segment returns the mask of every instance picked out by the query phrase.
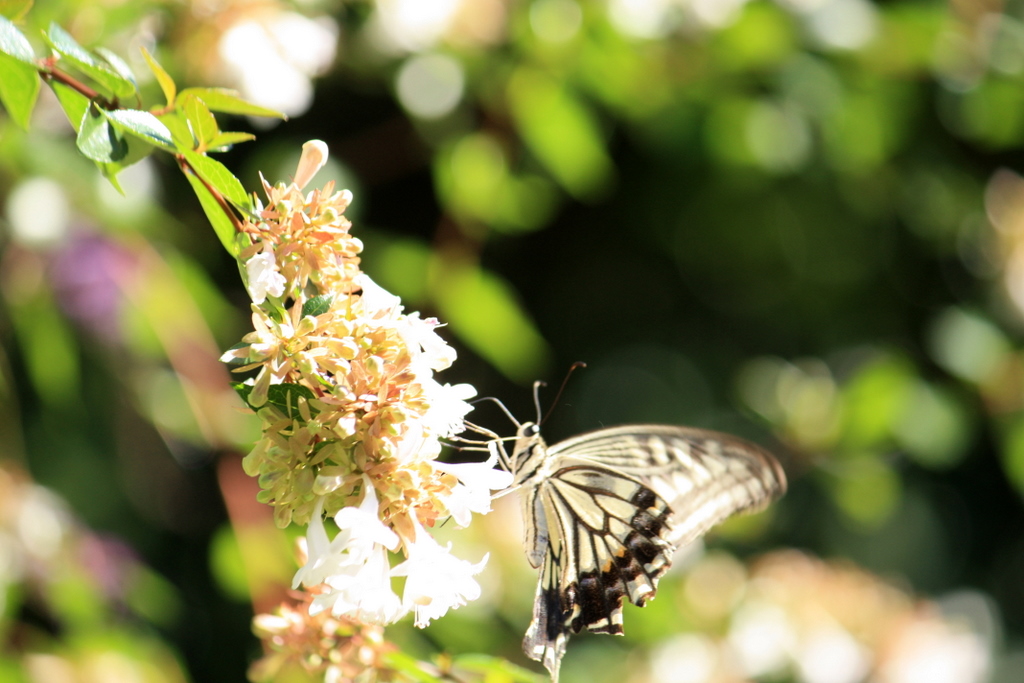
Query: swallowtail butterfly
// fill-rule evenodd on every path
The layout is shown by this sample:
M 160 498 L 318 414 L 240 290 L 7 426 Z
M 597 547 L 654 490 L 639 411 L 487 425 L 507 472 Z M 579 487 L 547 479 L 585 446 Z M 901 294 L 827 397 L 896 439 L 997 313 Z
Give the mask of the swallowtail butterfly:
M 525 654 L 543 663 L 556 681 L 569 634 L 587 631 L 622 635 L 622 606 L 624 597 L 640 607 L 655 595 L 658 581 L 670 565 L 674 550 L 697 539 L 712 527 L 737 513 L 759 511 L 786 492 L 786 476 L 776 459 L 762 447 L 726 434 L 694 428 L 660 425 L 632 425 L 601 429 L 547 447 L 535 422 L 519 425 L 511 458 L 502 457 L 514 476 L 513 487 L 521 491 L 525 528 L 525 548 L 530 564 L 540 570 L 531 623 L 523 641 Z M 490 446 L 505 455 L 499 439 Z

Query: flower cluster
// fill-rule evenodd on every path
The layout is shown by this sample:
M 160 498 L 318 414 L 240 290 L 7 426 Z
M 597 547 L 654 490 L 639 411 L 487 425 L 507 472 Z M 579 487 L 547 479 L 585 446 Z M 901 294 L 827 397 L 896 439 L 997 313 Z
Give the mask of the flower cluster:
M 457 559 L 426 531 L 440 518 L 452 517 L 461 528 L 469 524 L 472 514 L 490 510 L 491 491 L 509 486 L 512 476 L 494 468 L 494 460 L 473 464 L 438 463 L 442 440 L 460 433 L 474 390 L 471 385 L 441 385 L 433 375 L 451 365 L 456 355 L 437 333 L 438 321 L 404 313 L 400 300 L 380 287 L 359 269 L 360 241 L 349 234 L 350 222 L 342 216 L 352 197 L 348 191 L 334 191 L 333 183 L 304 195 L 302 189 L 327 158 L 323 142 L 306 143 L 294 182 L 272 186 L 264 181 L 268 205 L 258 207 L 258 220 L 245 226 L 246 245 L 239 255 L 252 304 L 254 331 L 221 358 L 241 371 L 256 371 L 256 376 L 240 385 L 238 390 L 262 420 L 263 437 L 243 462 L 247 473 L 260 479 L 260 499 L 274 507 L 277 525 L 308 524 L 308 558 L 293 584 L 317 591 L 310 608 L 313 614 L 324 611 L 374 624 L 387 624 L 413 610 L 421 626 L 480 594 L 474 576 L 484 566 Z M 392 577 L 407 577 L 401 599 L 391 588 Z M 339 531 L 331 540 L 323 516 L 332 517 Z M 392 568 L 389 553 L 406 558 Z
M 282 604 L 273 614 L 261 614 L 254 619 L 254 631 L 267 646 L 267 653 L 250 667 L 248 678 L 252 681 L 293 680 L 310 680 L 315 676 L 322 676 L 327 683 L 340 683 L 357 680 L 363 681 L 388 680 L 386 655 L 396 648 L 383 639 L 383 629 L 378 626 L 361 624 L 351 620 L 334 618 L 325 613 L 309 616 L 310 594 L 306 594 L 297 605 Z

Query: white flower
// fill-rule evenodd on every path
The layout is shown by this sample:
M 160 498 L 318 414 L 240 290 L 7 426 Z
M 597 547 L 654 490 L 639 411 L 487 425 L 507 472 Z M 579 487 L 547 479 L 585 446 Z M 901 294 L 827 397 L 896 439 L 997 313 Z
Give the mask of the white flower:
M 417 524 L 416 540 L 406 546 L 408 559 L 390 571 L 393 576 L 407 576 L 402 602 L 404 609 L 415 611 L 415 625 L 422 628 L 428 625 L 430 621 L 446 614 L 448 610 L 464 605 L 470 600 L 478 599 L 482 589 L 473 577 L 481 571 L 487 562 L 489 553 L 477 565 L 455 557 L 450 553 L 451 543 L 443 547 Z
M 464 528 L 470 524 L 472 512 L 483 514 L 490 511 L 491 491 L 504 489 L 511 485 L 513 478 L 509 472 L 493 468 L 497 461 L 497 455 L 495 451 L 486 462 L 476 463 L 453 464 L 436 461 L 434 465 L 441 471 L 454 475 L 461 482 L 453 488 L 450 496 L 445 502 L 457 525 Z
M 310 609 L 312 615 L 328 609 L 336 616 L 351 616 L 365 622 L 383 625 L 395 621 L 406 612 L 396 594 L 391 590 L 390 569 L 386 550 L 395 550 L 399 543 L 398 536 L 380 521 L 378 514 L 378 502 L 371 480 L 364 474 L 364 498 L 358 507 L 345 507 L 334 518 L 340 530 L 334 540 L 328 540 L 322 519 L 323 497 L 317 501 L 307 533 L 308 557 L 306 565 L 296 572 L 292 588 L 320 586 L 322 592 L 315 597 Z
M 435 328 L 443 325 L 434 318 L 420 319 L 418 311 L 404 317 L 403 324 L 398 328 L 408 348 L 417 356 L 417 360 L 422 362 L 433 371 L 441 371 L 451 366 L 457 356 L 456 351 L 448 345 L 446 341 L 435 332 Z
M 395 622 L 408 612 L 391 587 L 390 567 L 385 547 L 376 544 L 366 557 L 365 562 L 352 573 L 339 573 L 328 577 L 325 584 L 329 589 L 315 597 L 310 607 L 310 615 L 329 608 L 334 616 L 346 616 L 363 622 L 382 626 Z
M 285 278 L 278 272 L 274 252 L 265 246 L 264 251 L 253 256 L 246 262 L 247 287 L 253 302 L 258 305 L 264 302 L 268 294 L 275 297 L 279 297 L 283 295 L 286 282 Z
M 430 401 L 431 406 L 424 419 L 431 430 L 440 438 L 447 438 L 460 433 L 465 430 L 464 418 L 474 407 L 466 401 L 476 395 L 476 390 L 472 385 L 465 383 L 454 385 L 447 384 L 441 385 L 432 379 L 421 380 L 421 384 Z
M 361 273 L 354 279 L 362 291 L 360 298 L 360 304 L 367 317 L 374 318 L 383 313 L 385 318 L 389 318 L 400 313 L 403 309 L 400 298 L 392 294 L 377 284 L 365 273 Z

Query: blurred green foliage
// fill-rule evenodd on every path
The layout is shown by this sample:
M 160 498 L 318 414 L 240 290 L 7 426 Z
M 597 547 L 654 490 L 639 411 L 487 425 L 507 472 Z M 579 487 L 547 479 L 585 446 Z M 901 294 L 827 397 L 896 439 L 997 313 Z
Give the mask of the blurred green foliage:
M 314 69 L 294 55 L 315 52 L 301 33 L 265 38 L 295 16 L 287 6 L 228 3 L 212 14 L 203 3 L 111 3 L 102 11 L 72 2 L 45 2 L 26 13 L 21 28 L 32 37 L 54 20 L 83 44 L 108 46 L 140 75 L 149 73 L 137 47 L 145 45 L 180 84 L 235 87 L 270 108 L 309 100 L 288 123 L 269 128 L 240 118 L 230 124 L 259 138 L 220 157 L 247 187 L 288 177 L 301 142 L 320 137 L 332 148 L 335 175 L 356 192 L 351 214 L 369 274 L 414 307 L 441 318 L 462 356 L 446 377 L 501 398 L 520 419 L 533 419 L 529 382 L 557 382 L 574 360 L 585 360 L 545 429 L 550 439 L 624 421 L 681 423 L 733 431 L 770 445 L 784 459 L 792 489 L 770 520 L 726 529 L 717 541 L 744 556 L 772 546 L 792 546 L 854 562 L 933 597 L 969 587 L 991 598 L 1001 635 L 993 638 L 997 673 L 1024 648 L 1024 250 L 1024 185 L 1019 176 L 1024 132 L 1024 11 L 1019 3 L 865 0 L 602 3 L 550 0 L 424 4 L 324 1 L 302 11 L 336 21 L 338 54 Z M 254 438 L 215 359 L 246 330 L 247 298 L 200 205 L 169 160 L 148 160 L 119 173 L 126 197 L 113 196 L 91 164 L 74 154 L 75 134 L 45 89 L 25 134 L 28 109 L 9 106 L 0 121 L 0 197 L 3 202 L 0 453 L 64 496 L 88 527 L 124 540 L 156 572 L 130 592 L 136 628 L 158 630 L 180 653 L 192 680 L 239 680 L 256 653 L 233 538 L 226 530 L 214 459 Z M 457 611 L 424 633 L 401 627 L 389 633 L 410 655 L 428 658 L 439 649 L 500 655 L 516 660 L 533 588 L 523 568 L 504 570 L 503 595 Z M 703 623 L 685 616 L 682 581 L 669 577 L 651 607 L 626 614 L 627 645 L 582 637 L 569 648 L 564 680 L 622 680 L 626 652 Z M 52 594 L 62 624 L 95 614 L 89 591 L 71 580 Z M 248 61 L 231 62 L 227 36 L 248 21 L 265 29 Z M 0 99 L 38 87 L 9 56 L 0 61 Z M 174 97 L 153 79 L 138 83 L 148 106 Z M 511 427 L 483 403 L 472 418 L 504 433 Z M 493 548 L 477 540 L 499 568 L 514 566 L 513 551 Z M 51 619 L 26 607 L 30 622 Z M 199 135 L 216 146 L 219 129 Z

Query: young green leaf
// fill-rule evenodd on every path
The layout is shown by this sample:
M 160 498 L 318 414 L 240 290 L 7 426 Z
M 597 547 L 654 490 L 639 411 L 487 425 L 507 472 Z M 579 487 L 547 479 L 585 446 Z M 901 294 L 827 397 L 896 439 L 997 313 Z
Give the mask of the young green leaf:
M 191 151 L 183 151 L 182 153 L 195 172 L 229 201 L 242 210 L 251 211 L 251 199 L 239 180 L 221 163 L 207 156 Z
M 125 158 L 128 152 L 128 146 L 124 138 L 115 127 L 111 125 L 101 109 L 93 105 L 87 109 L 84 115 L 78 132 L 77 145 L 80 151 L 88 158 L 97 162 L 115 162 Z
M 10 21 L 4 17 L 0 17 L 0 52 L 30 65 L 34 64 L 35 55 L 30 43 L 21 31 Z
M 330 308 L 333 298 L 331 295 L 319 295 L 308 300 L 304 303 L 302 311 L 302 316 L 318 316 L 327 312 Z
M 105 116 L 119 131 L 133 135 L 150 144 L 159 146 L 168 151 L 175 152 L 177 150 L 173 142 L 171 133 L 163 123 L 153 115 L 148 112 L 138 110 L 121 109 L 117 110 L 104 111 Z
M 213 151 L 220 152 L 229 150 L 233 145 L 255 139 L 253 134 L 241 132 L 221 132 L 208 141 L 207 146 L 208 151 Z
M 198 144 L 198 141 L 194 139 L 192 131 L 184 117 L 183 113 L 176 109 L 157 115 L 158 120 L 170 131 L 172 139 L 178 151 L 194 150 Z
M 286 115 L 279 112 L 250 103 L 241 98 L 236 91 L 220 88 L 188 88 L 180 92 L 182 96 L 188 94 L 200 97 L 211 111 L 242 115 L 257 116 L 286 119 Z
M 56 96 L 63 110 L 77 134 L 80 131 L 86 112 L 90 105 L 89 98 L 76 90 L 58 81 L 49 81 L 49 86 Z
M 125 137 L 124 141 L 127 146 L 127 152 L 123 158 L 113 162 L 95 162 L 101 173 L 122 196 L 125 194 L 116 177 L 122 170 L 151 154 L 155 147 L 138 138 L 130 137 Z
M 109 50 L 103 47 L 97 47 L 95 50 L 112 69 L 116 73 L 124 79 L 131 83 L 136 92 L 138 89 L 137 80 L 127 63 L 121 57 Z
M 136 95 L 137 89 L 134 83 L 120 75 L 100 61 L 76 42 L 72 36 L 65 31 L 57 24 L 52 23 L 44 37 L 51 47 L 80 71 L 92 79 L 119 98 L 128 98 Z
M 230 255 L 237 256 L 239 250 L 235 238 L 235 227 L 229 216 L 225 213 L 224 209 L 199 177 L 195 173 L 186 172 L 186 177 L 192 186 L 208 219 L 211 223 L 216 235 Z
M 200 148 L 206 148 L 210 140 L 220 133 L 216 119 L 202 99 L 192 93 L 183 93 L 177 102 L 182 111 L 195 139 L 200 143 Z
M 17 125 L 24 129 L 28 128 L 31 114 L 37 99 L 40 87 L 38 72 L 35 67 L 5 53 L 0 53 L 0 101 L 7 110 Z
M 299 397 L 309 400 L 315 398 L 313 392 L 307 387 L 292 383 L 272 384 L 268 389 L 267 401 L 266 405 L 273 405 L 288 417 L 298 417 L 297 405 Z M 231 384 L 235 390 L 245 403 L 250 406 L 249 397 L 253 386 L 239 382 Z M 316 410 L 311 408 L 311 414 L 317 414 Z
M 146 61 L 150 69 L 154 75 L 166 99 L 167 105 L 173 105 L 177 91 L 176 85 L 170 76 L 155 59 L 144 46 L 141 50 Z

